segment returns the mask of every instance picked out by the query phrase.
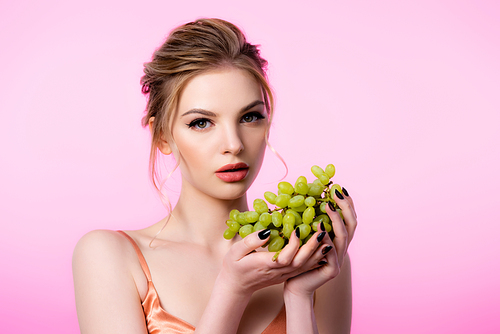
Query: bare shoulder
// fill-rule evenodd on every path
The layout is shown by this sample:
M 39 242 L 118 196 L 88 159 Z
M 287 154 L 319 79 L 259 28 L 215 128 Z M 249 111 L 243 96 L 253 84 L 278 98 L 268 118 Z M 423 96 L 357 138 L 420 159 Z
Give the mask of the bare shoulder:
M 101 259 L 104 254 L 104 258 L 109 257 L 119 257 L 124 248 L 127 248 L 127 241 L 118 231 L 104 230 L 94 230 L 86 234 L 78 241 L 73 254 L 73 263 L 85 260 L 89 260 L 89 256 L 93 259 L 94 255 L 99 255 L 95 260 Z
M 319 331 L 321 333 L 350 333 L 352 313 L 352 295 L 351 272 L 351 263 L 349 255 L 346 254 L 341 270 L 338 276 L 328 282 L 316 290 L 316 299 L 314 308 Z
M 101 333 L 134 333 L 142 333 L 145 327 L 140 298 L 132 271 L 135 253 L 132 245 L 125 237 L 118 232 L 105 230 L 95 230 L 84 235 L 76 245 L 73 255 L 73 273 L 76 303 L 81 332 Z

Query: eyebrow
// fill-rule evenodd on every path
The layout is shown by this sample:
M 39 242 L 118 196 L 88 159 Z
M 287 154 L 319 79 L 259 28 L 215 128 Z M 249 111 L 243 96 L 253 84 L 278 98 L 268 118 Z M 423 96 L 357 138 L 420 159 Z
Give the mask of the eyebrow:
M 204 109 L 198 108 L 194 108 L 182 114 L 181 117 L 191 114 L 195 113 L 204 115 L 206 116 L 215 117 L 218 115 L 215 113 Z M 253 102 L 246 106 L 241 109 L 240 113 L 242 113 L 251 109 L 259 105 L 264 105 L 264 101 L 257 100 Z

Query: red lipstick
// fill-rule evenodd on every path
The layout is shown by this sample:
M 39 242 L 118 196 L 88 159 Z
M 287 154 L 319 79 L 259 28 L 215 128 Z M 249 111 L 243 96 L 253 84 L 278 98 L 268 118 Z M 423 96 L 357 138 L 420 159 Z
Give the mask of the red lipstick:
M 240 181 L 244 179 L 248 173 L 249 167 L 246 163 L 237 163 L 235 164 L 229 164 L 224 166 L 220 168 L 216 171 L 216 176 L 222 180 L 226 182 L 236 182 Z

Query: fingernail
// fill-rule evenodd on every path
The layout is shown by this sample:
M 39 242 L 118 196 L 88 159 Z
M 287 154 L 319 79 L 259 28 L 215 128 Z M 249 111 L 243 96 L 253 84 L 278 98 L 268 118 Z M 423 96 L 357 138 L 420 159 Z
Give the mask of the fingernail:
M 320 222 L 320 228 L 323 232 L 326 231 L 325 226 L 324 228 L 324 223 L 322 222 Z
M 349 193 L 347 191 L 343 186 L 342 188 L 342 192 L 343 192 L 345 196 L 349 196 Z
M 322 265 L 320 266 L 327 264 L 327 261 L 323 260 L 322 260 L 318 262 L 318 265 Z
M 332 202 L 328 202 L 328 205 L 331 210 L 335 212 L 336 210 L 334 204 Z
M 319 242 L 321 242 L 323 239 L 326 233 L 327 232 L 322 232 L 318 235 L 317 240 Z
M 260 231 L 258 234 L 259 238 L 262 240 L 263 240 L 269 237 L 271 231 L 269 230 L 271 229 L 267 229 Z
M 336 189 L 335 188 L 335 193 L 338 198 L 342 200 L 344 199 L 344 196 Z
M 299 238 L 300 240 L 300 230 L 298 226 L 295 230 L 295 233 L 298 239 Z
M 329 245 L 327 246 L 322 250 L 322 254 L 324 255 L 328 253 L 333 247 Z

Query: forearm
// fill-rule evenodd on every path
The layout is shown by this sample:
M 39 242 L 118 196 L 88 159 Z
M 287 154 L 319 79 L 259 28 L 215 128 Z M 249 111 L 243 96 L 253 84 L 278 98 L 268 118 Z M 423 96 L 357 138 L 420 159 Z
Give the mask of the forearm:
M 200 334 L 209 333 L 232 334 L 236 333 L 244 311 L 251 297 L 251 293 L 242 293 L 232 288 L 230 284 L 224 280 L 224 277 L 219 276 L 216 281 L 209 301 L 202 317 L 196 328 L 195 333 Z
M 285 291 L 284 296 L 286 311 L 286 322 L 287 334 L 318 334 L 318 330 L 315 317 L 313 305 L 313 296 L 300 296 L 294 295 Z

